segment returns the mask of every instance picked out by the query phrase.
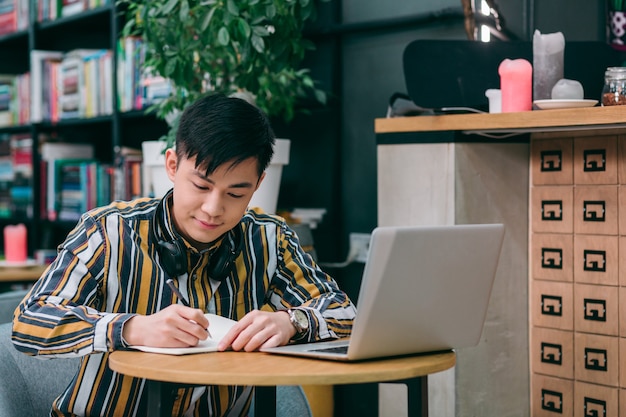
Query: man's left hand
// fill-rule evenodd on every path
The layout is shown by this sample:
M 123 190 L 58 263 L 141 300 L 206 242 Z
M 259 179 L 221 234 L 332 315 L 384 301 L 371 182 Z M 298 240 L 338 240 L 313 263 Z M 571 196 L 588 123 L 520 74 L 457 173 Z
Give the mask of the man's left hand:
M 296 334 L 296 329 L 292 324 L 286 311 L 269 312 L 258 310 L 253 310 L 245 315 L 224 337 L 220 342 L 218 346 L 218 351 L 223 351 L 230 347 L 236 351 L 244 350 L 247 351 L 255 351 L 262 347 L 273 347 L 287 344 L 292 337 Z

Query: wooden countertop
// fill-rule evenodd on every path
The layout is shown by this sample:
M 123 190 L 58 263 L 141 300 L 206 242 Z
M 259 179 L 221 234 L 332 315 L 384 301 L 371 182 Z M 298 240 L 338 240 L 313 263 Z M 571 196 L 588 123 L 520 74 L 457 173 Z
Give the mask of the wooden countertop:
M 0 266 L 0 282 L 32 282 L 37 280 L 43 273 L 47 267 L 47 265 L 34 265 L 30 266 L 21 267 L 9 266 Z
M 524 112 L 491 114 L 486 113 L 458 114 L 427 116 L 419 116 L 375 119 L 375 134 L 393 133 L 451 131 L 478 132 L 522 132 L 557 130 L 571 130 L 583 128 L 607 128 L 626 127 L 626 106 L 610 106 L 608 107 L 600 107 L 546 110 L 536 110 Z

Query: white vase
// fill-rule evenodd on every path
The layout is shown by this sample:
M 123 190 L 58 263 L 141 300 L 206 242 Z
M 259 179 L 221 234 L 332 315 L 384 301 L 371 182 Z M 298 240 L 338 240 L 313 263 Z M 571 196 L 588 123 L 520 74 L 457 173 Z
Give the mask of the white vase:
M 265 212 L 274 214 L 276 211 L 283 166 L 289 164 L 290 140 L 286 139 L 276 139 L 274 149 L 274 154 L 270 164 L 266 170 L 266 175 L 258 190 L 254 194 L 249 205 L 252 207 L 261 207 Z M 172 188 L 173 184 L 166 174 L 165 165 L 165 160 L 163 152 L 166 143 L 163 141 L 142 141 L 143 163 L 143 195 L 146 196 L 162 197 Z
M 143 195 L 161 198 L 172 188 L 173 184 L 167 175 L 165 168 L 165 163 L 164 150 L 166 145 L 166 141 L 142 141 L 143 165 Z
M 283 166 L 289 164 L 290 140 L 286 139 L 276 139 L 274 149 L 274 154 L 270 164 L 266 170 L 266 175 L 259 188 L 254 194 L 249 204 L 250 207 L 261 207 L 265 212 L 273 214 L 276 213 L 278 197 L 281 181 Z

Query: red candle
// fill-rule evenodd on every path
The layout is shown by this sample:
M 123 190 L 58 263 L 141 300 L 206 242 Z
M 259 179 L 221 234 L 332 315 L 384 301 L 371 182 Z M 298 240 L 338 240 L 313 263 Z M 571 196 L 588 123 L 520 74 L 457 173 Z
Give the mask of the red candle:
M 4 227 L 4 244 L 5 260 L 8 262 L 26 262 L 27 258 L 27 230 L 25 224 L 20 224 L 16 225 L 9 225 Z
M 501 96 L 501 102 L 502 112 L 511 112 L 528 111 L 532 109 L 532 66 L 529 61 L 522 59 L 504 59 L 499 66 L 498 71 L 500 76 Z

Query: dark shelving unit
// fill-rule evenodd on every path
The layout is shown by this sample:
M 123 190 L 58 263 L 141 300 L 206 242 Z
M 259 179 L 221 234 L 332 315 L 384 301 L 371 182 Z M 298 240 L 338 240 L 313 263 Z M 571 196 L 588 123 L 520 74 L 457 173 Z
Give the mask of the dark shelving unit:
M 123 14 L 114 1 L 110 4 L 87 10 L 77 14 L 52 20 L 36 21 L 36 0 L 31 0 L 30 23 L 28 29 L 0 36 L 0 74 L 22 74 L 30 71 L 30 51 L 35 49 L 67 52 L 77 49 L 108 49 L 112 51 L 112 86 L 114 101 L 112 114 L 90 118 L 63 119 L 57 122 L 52 122 L 48 120 L 21 126 L 0 127 L 0 134 L 29 133 L 33 139 L 33 216 L 25 218 L 0 219 L 0 229 L 8 224 L 25 223 L 28 228 L 28 254 L 32 257 L 36 248 L 53 249 L 58 245 L 76 222 L 51 221 L 40 218 L 41 202 L 39 134 L 56 134 L 67 142 L 89 142 L 95 146 L 95 158 L 104 163 L 113 163 L 117 160 L 117 154 L 123 146 L 141 149 L 141 142 L 158 138 L 167 131 L 167 126 L 154 115 L 145 111 L 135 111 L 124 114 L 119 112 L 117 102 L 117 44 L 123 22 Z M 0 248 L 3 248 L 3 238 L 0 232 Z

